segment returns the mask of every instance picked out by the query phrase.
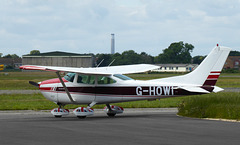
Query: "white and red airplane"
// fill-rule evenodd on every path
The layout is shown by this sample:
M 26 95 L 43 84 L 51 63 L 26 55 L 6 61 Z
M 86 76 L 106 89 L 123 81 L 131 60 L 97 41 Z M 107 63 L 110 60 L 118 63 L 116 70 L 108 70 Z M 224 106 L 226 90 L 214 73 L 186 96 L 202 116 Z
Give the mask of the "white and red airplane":
M 30 83 L 38 87 L 43 95 L 48 99 L 59 105 L 59 108 L 55 108 L 50 112 L 56 117 L 61 117 L 69 114 L 69 110 L 62 108 L 67 104 L 88 104 L 88 107 L 78 107 L 73 111 L 76 116 L 80 118 L 85 118 L 86 116 L 93 115 L 94 111 L 91 107 L 97 104 L 106 104 L 104 110 L 108 116 L 114 116 L 119 113 L 123 113 L 124 109 L 121 107 L 110 105 L 112 103 L 124 102 L 142 100 L 150 100 L 164 98 L 184 96 L 188 95 L 205 94 L 212 92 L 218 92 L 224 90 L 215 85 L 225 62 L 231 49 L 226 47 L 221 47 L 217 45 L 197 68 L 192 72 L 185 75 L 159 79 L 149 80 L 146 81 L 142 80 L 134 80 L 122 74 L 128 74 L 139 73 L 149 71 L 160 67 L 158 66 L 147 64 L 128 65 L 104 67 L 92 68 L 55 67 L 53 66 L 43 66 L 25 65 L 20 67 L 20 69 L 27 70 L 37 70 L 52 71 L 56 72 L 58 78 L 44 81 L 37 83 L 29 81 Z M 63 78 L 60 76 L 60 72 L 68 72 Z

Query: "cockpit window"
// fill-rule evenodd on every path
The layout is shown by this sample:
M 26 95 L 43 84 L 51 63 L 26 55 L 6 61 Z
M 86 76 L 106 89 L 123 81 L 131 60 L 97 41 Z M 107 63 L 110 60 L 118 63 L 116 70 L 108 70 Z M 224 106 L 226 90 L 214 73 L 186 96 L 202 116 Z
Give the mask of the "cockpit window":
M 75 73 L 67 73 L 64 77 L 64 79 L 70 82 L 73 82 L 75 75 Z
M 133 79 L 124 75 L 118 74 L 114 74 L 113 76 L 118 78 L 122 80 L 133 80 Z
M 95 76 L 91 75 L 87 75 L 79 74 L 78 75 L 77 83 L 91 84 L 94 84 L 95 82 Z
M 109 77 L 105 76 L 98 76 L 98 84 L 111 84 L 116 83 L 116 81 Z

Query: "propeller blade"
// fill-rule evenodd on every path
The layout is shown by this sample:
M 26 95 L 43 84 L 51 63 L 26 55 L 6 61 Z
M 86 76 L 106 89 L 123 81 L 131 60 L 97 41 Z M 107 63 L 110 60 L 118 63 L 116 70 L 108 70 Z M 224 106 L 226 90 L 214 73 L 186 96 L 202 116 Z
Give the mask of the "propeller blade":
M 35 82 L 31 81 L 29 81 L 29 84 L 33 85 L 37 87 L 39 87 L 39 84 Z

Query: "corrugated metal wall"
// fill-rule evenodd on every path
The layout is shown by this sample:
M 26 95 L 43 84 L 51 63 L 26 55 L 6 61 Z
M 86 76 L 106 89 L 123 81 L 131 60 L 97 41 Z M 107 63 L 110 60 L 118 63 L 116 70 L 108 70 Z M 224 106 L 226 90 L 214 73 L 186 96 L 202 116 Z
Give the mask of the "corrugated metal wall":
M 87 56 L 81 57 L 29 57 L 31 56 L 25 57 L 23 55 L 23 65 L 35 65 L 50 66 L 54 66 L 71 67 L 93 67 L 94 63 L 94 58 L 92 56 L 86 57 Z

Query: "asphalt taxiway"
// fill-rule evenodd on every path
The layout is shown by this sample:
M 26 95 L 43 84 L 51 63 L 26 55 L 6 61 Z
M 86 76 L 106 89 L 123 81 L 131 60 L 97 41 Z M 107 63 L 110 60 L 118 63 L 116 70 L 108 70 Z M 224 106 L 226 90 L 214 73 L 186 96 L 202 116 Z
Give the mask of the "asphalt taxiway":
M 46 145 L 50 144 L 63 145 L 97 145 L 101 144 L 128 145 L 140 144 L 155 145 L 182 145 L 191 144 L 198 145 L 207 144 L 211 145 L 216 144 L 239 144 L 240 140 L 240 122 L 231 122 L 217 121 L 180 117 L 176 115 L 177 109 L 125 109 L 124 113 L 112 118 L 107 117 L 101 110 L 97 110 L 94 116 L 87 117 L 86 119 L 79 119 L 72 114 L 66 117 L 60 118 L 55 118 L 47 111 L 42 111 L 38 112 L 32 111 L 0 111 L 0 145 L 10 144 L 13 145 L 15 144 L 20 145 Z

